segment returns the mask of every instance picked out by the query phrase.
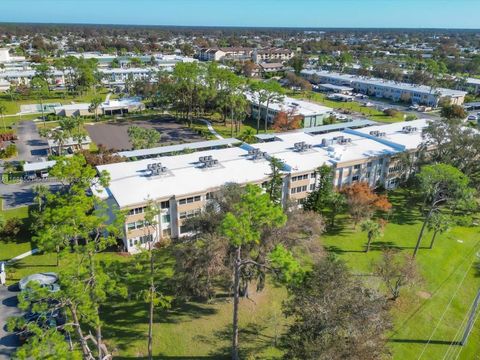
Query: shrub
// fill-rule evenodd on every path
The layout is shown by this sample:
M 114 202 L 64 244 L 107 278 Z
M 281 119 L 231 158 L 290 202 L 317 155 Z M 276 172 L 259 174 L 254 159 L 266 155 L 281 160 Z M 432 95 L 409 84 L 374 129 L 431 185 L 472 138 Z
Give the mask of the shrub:
M 12 132 L 3 132 L 5 133 L 0 133 L 0 142 L 5 141 L 10 141 L 15 140 L 17 139 L 16 135 Z
M 399 111 L 395 109 L 391 108 L 384 110 L 384 114 L 391 117 L 394 117 L 398 115 Z
M 9 158 L 15 155 L 17 152 L 16 146 L 14 144 L 10 144 L 4 149 L 0 151 L 0 158 L 5 159 L 5 158 Z
M 7 219 L 3 227 L 2 232 L 5 236 L 15 236 L 20 232 L 22 224 L 21 220 L 15 217 L 14 217 Z

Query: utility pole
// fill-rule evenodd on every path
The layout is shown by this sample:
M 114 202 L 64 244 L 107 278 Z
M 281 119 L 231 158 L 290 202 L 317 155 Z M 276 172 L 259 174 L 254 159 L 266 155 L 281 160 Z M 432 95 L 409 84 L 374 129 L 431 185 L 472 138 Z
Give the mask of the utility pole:
M 464 346 L 466 342 L 473 327 L 475 320 L 475 315 L 479 305 L 480 301 L 480 288 L 479 290 L 474 301 L 474 302 L 467 324 L 464 334 L 460 343 L 463 347 Z

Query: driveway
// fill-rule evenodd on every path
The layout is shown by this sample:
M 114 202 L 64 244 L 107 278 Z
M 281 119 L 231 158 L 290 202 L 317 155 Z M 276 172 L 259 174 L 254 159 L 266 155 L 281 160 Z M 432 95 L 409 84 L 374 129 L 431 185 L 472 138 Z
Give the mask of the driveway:
M 17 145 L 18 154 L 15 160 L 24 161 L 38 161 L 40 157 L 44 157 L 47 156 L 47 152 L 48 144 L 45 140 L 41 138 L 38 132 L 36 125 L 33 121 L 22 121 L 16 126 L 18 136 Z
M 7 185 L 0 183 L 0 196 L 3 200 L 2 204 L 4 210 L 15 208 L 17 207 L 30 205 L 34 203 L 34 199 L 35 195 L 33 192 L 33 187 L 38 184 L 42 184 L 48 186 L 51 191 L 55 192 L 60 188 L 61 184 L 57 182 L 40 181 L 36 182 L 28 182 L 17 184 L 11 184 Z
M 17 296 L 18 292 L 16 286 L 5 287 L 0 284 L 0 360 L 6 360 L 11 359 L 11 355 L 20 344 L 17 336 L 6 331 L 6 323 L 9 317 L 21 315 L 21 311 L 17 307 Z

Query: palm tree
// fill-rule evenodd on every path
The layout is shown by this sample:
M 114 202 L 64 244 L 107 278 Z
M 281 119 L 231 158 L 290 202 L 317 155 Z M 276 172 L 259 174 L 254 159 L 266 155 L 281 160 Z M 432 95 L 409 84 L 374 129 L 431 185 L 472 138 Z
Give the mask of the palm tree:
M 6 130 L 5 117 L 4 117 L 6 110 L 6 105 L 2 103 L 0 103 L 0 115 L 2 119 L 4 130 Z
M 38 209 L 41 213 L 45 200 L 45 199 L 49 191 L 48 187 L 42 184 L 38 184 L 33 187 L 33 191 L 35 195 L 34 200 L 34 202 L 38 204 Z
M 240 136 L 240 139 L 245 142 L 248 143 L 254 143 L 255 141 L 255 130 L 252 128 L 248 128 L 244 130 Z
M 383 234 L 383 227 L 379 222 L 371 220 L 365 220 L 361 225 L 361 230 L 367 232 L 368 242 L 365 251 L 365 252 L 369 252 L 371 243 L 374 240 L 382 236 Z
M 65 142 L 68 137 L 67 133 L 60 129 L 56 129 L 58 130 L 53 131 L 52 136 L 51 134 L 52 138 L 53 139 L 57 146 L 58 151 L 58 155 L 62 155 Z
M 433 232 L 433 234 L 429 248 L 430 249 L 432 249 L 437 235 L 446 232 L 450 229 L 451 225 L 451 220 L 449 216 L 441 214 L 442 213 L 436 212 L 434 213 L 433 213 L 429 220 L 427 224 L 428 229 Z
M 94 112 L 95 116 L 95 121 L 98 121 L 98 109 L 99 107 L 102 103 L 102 99 L 99 97 L 94 97 L 91 102 L 88 110 L 90 111 L 88 112 Z

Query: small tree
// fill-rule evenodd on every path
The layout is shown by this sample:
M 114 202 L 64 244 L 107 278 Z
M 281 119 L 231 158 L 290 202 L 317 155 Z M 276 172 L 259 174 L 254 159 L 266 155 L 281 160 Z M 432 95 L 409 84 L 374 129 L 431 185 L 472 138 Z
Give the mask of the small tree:
M 426 210 L 424 219 L 413 254 L 414 258 L 417 253 L 426 227 L 432 215 L 439 210 L 442 206 L 470 203 L 474 201 L 474 189 L 469 187 L 469 178 L 456 168 L 450 165 L 442 164 L 423 166 L 417 177 L 419 184 L 419 190 L 424 196 L 424 202 L 426 206 Z
M 95 117 L 95 121 L 98 121 L 98 109 L 101 104 L 102 104 L 102 100 L 100 97 L 96 97 L 94 98 L 93 98 L 89 106 L 89 112 L 94 112 Z
M 283 111 L 280 111 L 275 118 L 272 127 L 272 129 L 276 131 L 281 132 L 298 129 L 301 125 L 303 118 L 301 115 L 295 115 L 294 110 L 291 110 L 287 112 Z
M 307 273 L 303 281 L 296 285 L 289 288 L 289 298 L 285 301 L 284 314 L 291 319 L 283 339 L 283 343 L 285 350 L 284 359 L 342 359 L 375 360 L 384 359 L 388 353 L 386 345 L 386 333 L 391 327 L 391 322 L 385 298 L 372 290 L 364 287 L 352 276 L 344 263 L 328 257 L 315 264 L 311 271 Z
M 383 232 L 384 224 L 378 221 L 370 220 L 371 219 L 364 221 L 361 225 L 361 227 L 362 231 L 366 232 L 368 240 L 365 252 L 369 252 L 371 244 L 371 242 L 377 239 L 383 235 Z
M 333 193 L 333 172 L 331 167 L 327 165 L 323 165 L 315 170 L 316 181 L 314 190 L 309 193 L 308 197 L 304 200 L 303 205 L 304 210 L 309 211 L 314 211 L 320 214 L 322 214 L 327 205 L 329 200 Z
M 6 111 L 6 105 L 2 103 L 0 103 L 0 117 L 2 118 L 3 126 L 3 127 L 6 132 L 6 127 L 5 120 L 4 116 Z
M 49 189 L 47 186 L 40 184 L 33 186 L 33 191 L 35 195 L 34 200 L 38 207 L 38 211 L 40 212 L 43 210 L 43 206 L 45 202 L 46 198 L 49 193 Z
M 158 231 L 158 223 L 156 219 L 158 217 L 159 211 L 158 207 L 150 200 L 147 204 L 144 220 L 146 224 L 146 248 L 141 248 L 141 252 L 138 256 L 140 265 L 144 264 L 146 265 L 144 269 L 140 270 L 144 278 L 147 288 L 146 290 L 140 292 L 139 294 L 149 306 L 149 313 L 148 342 L 147 346 L 148 354 L 148 358 L 151 360 L 153 357 L 153 331 L 154 311 L 156 306 L 167 307 L 170 305 L 170 298 L 165 296 L 158 291 L 157 279 L 155 266 L 156 252 L 156 245 L 158 245 L 159 236 Z
M 437 234 L 441 234 L 448 231 L 451 227 L 452 223 L 450 216 L 444 215 L 439 212 L 433 213 L 428 222 L 427 226 L 430 231 L 433 231 L 433 233 L 430 244 L 429 249 L 433 248 L 434 244 Z
M 381 278 L 384 282 L 391 295 L 391 300 L 395 301 L 400 295 L 401 288 L 412 285 L 418 278 L 416 264 L 413 258 L 406 255 L 399 253 L 396 250 L 388 249 L 383 251 L 381 259 L 374 265 L 374 273 Z
M 355 227 L 361 220 L 371 218 L 375 210 L 383 211 L 386 212 L 390 210 L 392 206 L 387 197 L 383 195 L 375 194 L 368 184 L 364 182 L 359 183 L 355 183 L 342 189 L 342 193 L 347 197 L 348 210 L 354 222 Z
M 251 256 L 255 253 L 255 249 L 260 245 L 262 230 L 266 228 L 274 228 L 282 226 L 286 221 L 286 217 L 283 213 L 281 207 L 272 203 L 268 194 L 263 193 L 260 187 L 252 185 L 247 185 L 244 195 L 242 194 L 240 202 L 235 206 L 233 211 L 226 214 L 221 226 L 222 232 L 229 240 L 231 245 L 234 249 L 233 273 L 234 275 L 233 294 L 234 298 L 233 311 L 232 360 L 239 360 L 238 315 L 240 295 L 240 282 L 242 269 L 248 266 L 265 269 L 267 266 L 268 257 L 262 262 L 255 261 Z M 291 269 L 295 269 L 295 262 L 283 247 L 276 247 L 271 254 L 270 261 L 277 267 L 284 265 Z
M 441 110 L 441 116 L 446 119 L 465 119 L 467 116 L 467 114 L 463 107 L 459 105 L 452 105 L 448 104 L 444 106 L 443 106 Z
M 281 171 L 284 167 L 284 163 L 280 160 L 274 157 L 270 158 L 270 164 L 271 172 L 269 175 L 270 179 L 267 183 L 266 190 L 269 195 L 270 199 L 274 204 L 281 205 L 282 203 L 282 193 L 283 179 Z

